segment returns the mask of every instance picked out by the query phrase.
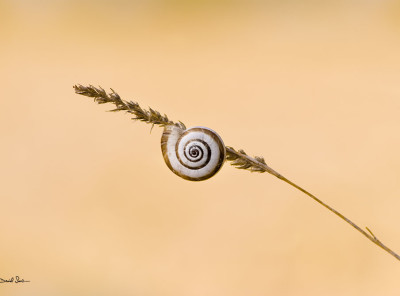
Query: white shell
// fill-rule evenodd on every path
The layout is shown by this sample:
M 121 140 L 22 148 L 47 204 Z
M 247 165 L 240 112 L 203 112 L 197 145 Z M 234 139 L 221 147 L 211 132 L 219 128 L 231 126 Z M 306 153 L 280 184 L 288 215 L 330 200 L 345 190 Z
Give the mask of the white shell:
M 220 169 L 225 161 L 226 153 L 225 146 L 220 136 L 214 131 L 205 127 L 194 127 L 184 130 L 176 126 L 165 126 L 161 141 L 161 146 L 164 159 L 167 165 L 174 173 L 187 180 L 196 181 L 206 180 L 216 174 Z

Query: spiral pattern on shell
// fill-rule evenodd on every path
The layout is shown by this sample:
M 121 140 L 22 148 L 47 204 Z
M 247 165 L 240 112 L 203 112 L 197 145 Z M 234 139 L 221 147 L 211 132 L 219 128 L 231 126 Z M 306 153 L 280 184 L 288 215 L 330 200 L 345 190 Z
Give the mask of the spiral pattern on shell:
M 176 126 L 172 125 L 165 127 L 161 140 L 161 147 L 164 159 L 168 167 L 177 175 L 185 179 L 193 181 L 198 181 L 205 180 L 215 175 L 220 169 L 225 161 L 226 153 L 225 146 L 220 136 L 214 131 L 205 127 L 194 127 L 184 130 Z

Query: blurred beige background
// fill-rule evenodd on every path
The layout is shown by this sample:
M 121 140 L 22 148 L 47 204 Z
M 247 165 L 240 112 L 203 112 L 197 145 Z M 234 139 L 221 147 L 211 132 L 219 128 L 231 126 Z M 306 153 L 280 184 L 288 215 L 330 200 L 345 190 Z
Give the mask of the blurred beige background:
M 23 284 L 0 284 L 0 295 L 338 295 L 399 295 L 400 264 L 345 223 L 303 194 L 270 175 L 239 171 L 227 165 L 213 179 L 197 183 L 185 181 L 169 171 L 162 158 L 159 144 L 162 130 L 131 121 L 128 115 L 104 112 L 113 107 L 94 104 L 90 99 L 73 94 L 73 84 L 92 84 L 114 89 L 124 98 L 152 107 L 189 126 L 204 125 L 218 131 L 227 145 L 244 149 L 252 155 L 263 155 L 273 168 L 312 192 L 361 226 L 369 226 L 381 240 L 400 253 L 400 132 L 400 1 L 61 1 L 0 0 L 0 78 L 1 84 L 0 117 L 1 142 L 0 199 L 0 278 L 21 277 L 32 282 Z

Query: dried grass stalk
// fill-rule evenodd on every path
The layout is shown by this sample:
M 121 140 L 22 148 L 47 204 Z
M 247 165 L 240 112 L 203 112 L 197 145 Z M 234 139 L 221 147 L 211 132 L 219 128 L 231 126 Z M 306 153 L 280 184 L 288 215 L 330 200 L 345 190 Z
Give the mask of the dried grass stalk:
M 235 150 L 234 148 L 227 146 L 226 149 L 227 155 L 225 160 L 230 161 L 231 165 L 239 169 L 247 170 L 251 172 L 258 172 L 262 173 L 267 172 L 282 180 L 297 189 L 301 191 L 326 208 L 333 213 L 349 224 L 372 242 L 387 252 L 400 261 L 400 256 L 385 245 L 376 237 L 368 227 L 364 230 L 339 212 L 322 201 L 312 194 L 283 176 L 268 166 L 263 157 L 255 156 L 254 158 L 247 155 L 244 150 Z M 131 119 L 142 121 L 154 125 L 164 126 L 171 125 L 175 125 L 183 129 L 186 129 L 185 125 L 180 121 L 176 123 L 170 120 L 165 114 L 161 115 L 159 112 L 152 109 L 146 110 L 142 109 L 136 102 L 122 100 L 118 94 L 112 89 L 108 95 L 102 87 L 97 88 L 91 85 L 87 87 L 80 85 L 74 85 L 75 93 L 94 98 L 95 102 L 100 104 L 109 103 L 113 103 L 117 108 L 109 111 L 125 111 L 136 116 Z

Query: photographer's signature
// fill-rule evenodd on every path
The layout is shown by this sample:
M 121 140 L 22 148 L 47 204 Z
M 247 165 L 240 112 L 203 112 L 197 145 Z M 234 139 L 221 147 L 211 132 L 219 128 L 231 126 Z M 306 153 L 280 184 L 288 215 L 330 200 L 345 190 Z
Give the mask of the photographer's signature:
M 3 283 L 22 283 L 29 282 L 31 281 L 25 280 L 23 279 L 18 276 L 14 277 L 16 278 L 13 277 L 9 279 L 6 279 L 0 278 L 0 284 Z

